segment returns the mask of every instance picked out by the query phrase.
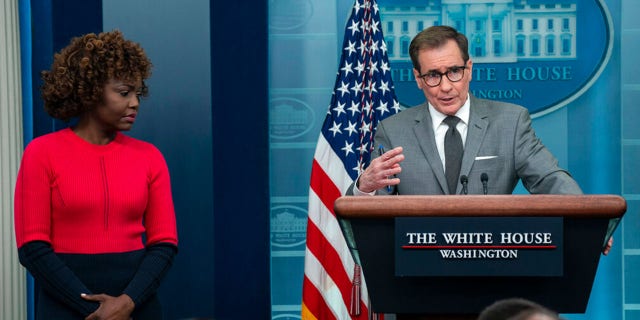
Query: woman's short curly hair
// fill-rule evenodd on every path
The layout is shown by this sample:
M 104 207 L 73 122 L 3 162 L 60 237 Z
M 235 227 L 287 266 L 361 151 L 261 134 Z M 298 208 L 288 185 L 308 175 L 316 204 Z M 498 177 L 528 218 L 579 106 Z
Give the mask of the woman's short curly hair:
M 103 97 L 103 87 L 110 80 L 118 80 L 142 82 L 142 95 L 146 96 L 148 92 L 145 81 L 151 74 L 152 64 L 139 44 L 125 39 L 120 31 L 116 30 L 109 32 L 104 32 L 99 34 L 91 33 L 72 39 L 69 45 L 54 55 L 51 70 L 41 72 L 42 82 L 41 91 L 45 109 L 50 116 L 66 121 L 83 113 L 102 101 Z

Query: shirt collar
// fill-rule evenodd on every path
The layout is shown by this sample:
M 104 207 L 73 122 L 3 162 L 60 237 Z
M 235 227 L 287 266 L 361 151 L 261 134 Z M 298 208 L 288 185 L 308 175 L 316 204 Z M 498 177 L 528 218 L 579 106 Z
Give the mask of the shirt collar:
M 461 108 L 456 112 L 455 116 L 461 119 L 462 122 L 467 126 L 469 122 L 470 112 L 470 98 L 467 94 L 467 99 Z M 431 117 L 434 130 L 439 127 L 447 116 L 444 114 L 438 111 L 428 102 L 429 112 Z

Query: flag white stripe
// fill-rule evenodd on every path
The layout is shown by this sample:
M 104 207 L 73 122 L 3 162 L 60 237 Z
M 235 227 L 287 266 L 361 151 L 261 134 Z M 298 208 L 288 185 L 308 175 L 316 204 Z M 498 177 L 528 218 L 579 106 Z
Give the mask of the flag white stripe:
M 333 281 L 315 255 L 307 249 L 305 257 L 305 264 L 308 270 L 305 273 L 308 279 L 316 288 L 319 291 L 325 302 L 333 314 L 337 319 L 350 319 L 349 311 L 346 307 L 338 287 Z
M 309 197 L 309 220 L 314 223 L 323 236 L 331 245 L 335 249 L 339 256 L 345 271 L 352 283 L 355 263 L 347 245 L 336 217 L 324 206 L 324 204 L 314 191 L 310 188 Z M 361 295 L 361 300 L 365 306 L 369 306 L 368 297 L 368 291 L 366 285 L 366 280 L 362 276 Z M 311 210 L 311 208 L 316 208 L 316 210 Z M 307 274 L 306 269 L 304 274 Z M 304 262 L 306 266 L 307 261 Z
M 343 195 L 346 193 L 348 187 L 353 181 L 345 170 L 342 160 L 336 155 L 328 142 L 322 134 L 320 134 L 314 157 L 327 176 L 331 179 Z

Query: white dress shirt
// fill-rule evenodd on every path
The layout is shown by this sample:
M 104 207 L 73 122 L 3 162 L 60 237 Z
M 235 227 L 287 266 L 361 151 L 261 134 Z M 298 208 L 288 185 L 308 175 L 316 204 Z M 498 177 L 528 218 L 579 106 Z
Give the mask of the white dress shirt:
M 429 103 L 429 112 L 431 116 L 434 135 L 439 156 L 441 160 L 443 168 L 445 168 L 445 162 L 444 139 L 449 126 L 443 120 L 448 116 L 439 112 Z M 468 126 L 470 114 L 470 100 L 469 97 L 455 115 L 460 119 L 456 127 L 461 136 L 462 142 L 464 147 L 466 140 Z

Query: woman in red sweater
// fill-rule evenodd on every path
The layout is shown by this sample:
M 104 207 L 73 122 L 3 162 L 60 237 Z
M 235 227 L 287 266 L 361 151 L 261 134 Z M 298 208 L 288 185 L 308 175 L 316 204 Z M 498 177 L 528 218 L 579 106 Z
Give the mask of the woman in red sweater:
M 36 138 L 25 149 L 17 179 L 15 197 L 15 228 L 20 261 L 34 277 L 38 289 L 35 312 L 36 319 L 155 319 L 162 319 L 162 313 L 156 292 L 163 277 L 170 267 L 177 252 L 177 230 L 168 169 L 161 152 L 153 145 L 121 134 L 133 126 L 139 110 L 140 98 L 147 94 L 146 79 L 150 76 L 151 64 L 144 51 L 138 44 L 124 39 L 119 30 L 74 38 L 68 46 L 55 55 L 51 70 L 41 73 L 44 83 L 41 89 L 46 111 L 54 118 L 65 120 L 77 119 L 76 124 L 68 128 Z

